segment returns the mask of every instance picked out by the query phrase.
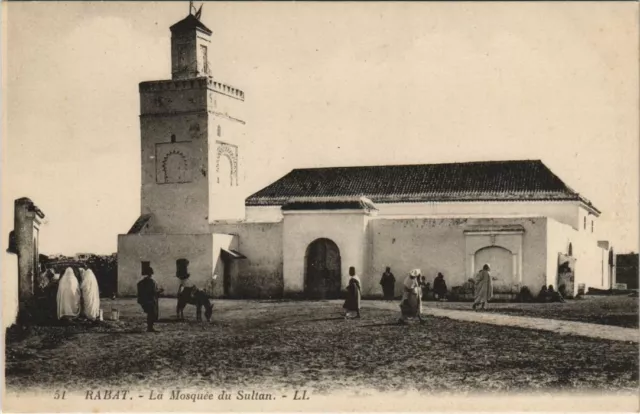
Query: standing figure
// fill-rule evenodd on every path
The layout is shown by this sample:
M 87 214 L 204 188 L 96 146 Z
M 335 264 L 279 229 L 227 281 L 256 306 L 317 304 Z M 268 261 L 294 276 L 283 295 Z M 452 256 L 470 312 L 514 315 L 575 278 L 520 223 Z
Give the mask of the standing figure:
M 90 268 L 81 273 L 82 280 L 81 284 L 82 304 L 82 314 L 88 319 L 93 321 L 99 318 L 100 308 L 100 299 L 98 283 L 94 273 Z
M 408 318 L 413 318 L 417 317 L 421 323 L 425 322 L 422 318 L 422 292 L 420 286 L 419 278 L 421 277 L 421 273 L 420 269 L 414 269 L 404 281 L 403 286 L 403 294 L 402 301 L 400 306 L 402 315 L 399 321 L 401 324 L 405 324 Z
M 350 267 L 349 270 L 350 279 L 347 288 L 347 297 L 344 303 L 343 307 L 346 311 L 345 318 L 360 318 L 361 285 L 360 279 L 356 274 L 354 267 Z
M 475 280 L 475 300 L 472 307 L 474 310 L 480 305 L 481 309 L 485 309 L 486 304 L 490 300 L 493 295 L 493 291 L 492 278 L 490 272 L 490 268 L 489 264 L 485 264 L 482 270 L 477 273 Z
M 549 285 L 548 290 L 548 298 L 549 302 L 557 302 L 564 303 L 565 301 L 562 295 L 557 291 L 555 291 L 553 285 Z
M 434 280 L 433 290 L 434 294 L 434 299 L 442 301 L 442 300 L 446 300 L 447 294 L 447 286 L 442 273 L 438 273 L 437 277 Z
M 390 267 L 386 267 L 386 269 L 381 278 L 380 283 L 382 287 L 384 300 L 393 300 L 394 296 L 395 285 L 396 279 L 391 271 Z
M 68 267 L 58 284 L 57 295 L 57 319 L 70 318 L 74 318 L 78 316 L 80 312 L 80 304 L 81 296 L 78 281 L 72 268 Z
M 147 332 L 157 332 L 152 325 L 159 319 L 159 295 L 163 290 L 159 288 L 156 282 L 152 277 L 154 272 L 150 265 L 150 262 L 142 262 L 142 275 L 145 277 L 137 284 L 138 296 L 138 302 L 141 306 L 143 310 L 147 315 Z

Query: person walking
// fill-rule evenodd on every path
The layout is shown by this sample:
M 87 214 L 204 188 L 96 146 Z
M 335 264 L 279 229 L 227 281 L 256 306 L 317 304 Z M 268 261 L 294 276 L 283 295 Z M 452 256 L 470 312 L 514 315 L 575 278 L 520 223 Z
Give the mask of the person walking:
M 344 303 L 343 307 L 345 310 L 345 319 L 354 318 L 360 318 L 361 287 L 361 283 L 359 278 L 356 274 L 354 267 L 350 267 L 349 270 L 350 279 L 347 288 L 347 297 Z
M 153 277 L 154 272 L 150 265 L 150 262 L 142 262 L 142 275 L 144 277 L 137 285 L 138 295 L 138 302 L 141 306 L 143 310 L 147 315 L 147 332 L 158 332 L 154 328 L 154 323 L 159 319 L 159 296 L 163 291 L 163 289 L 159 288 Z
M 475 299 L 472 308 L 475 311 L 479 305 L 484 311 L 486 305 L 493 295 L 493 291 L 492 278 L 490 272 L 490 264 L 485 264 L 482 270 L 478 272 L 475 278 Z
M 420 321 L 420 323 L 424 323 L 422 316 L 422 293 L 419 282 L 421 275 L 420 269 L 413 269 L 403 283 L 403 295 L 400 307 L 401 311 L 401 317 L 398 323 L 406 324 L 408 319 L 417 317 Z

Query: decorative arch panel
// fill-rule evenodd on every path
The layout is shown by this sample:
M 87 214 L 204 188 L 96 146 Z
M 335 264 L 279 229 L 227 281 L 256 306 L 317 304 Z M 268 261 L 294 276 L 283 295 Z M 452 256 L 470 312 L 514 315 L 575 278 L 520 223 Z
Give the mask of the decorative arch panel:
M 176 184 L 192 182 L 192 170 L 193 165 L 191 143 L 189 142 L 177 142 L 175 143 L 165 143 L 156 145 L 156 182 L 160 184 Z
M 217 141 L 216 162 L 216 170 L 217 182 L 221 184 L 229 183 L 230 186 L 238 186 L 238 147 L 234 145 Z M 230 173 L 227 168 L 222 167 L 221 163 L 225 163 L 230 162 Z M 224 174 L 224 177 L 221 175 Z

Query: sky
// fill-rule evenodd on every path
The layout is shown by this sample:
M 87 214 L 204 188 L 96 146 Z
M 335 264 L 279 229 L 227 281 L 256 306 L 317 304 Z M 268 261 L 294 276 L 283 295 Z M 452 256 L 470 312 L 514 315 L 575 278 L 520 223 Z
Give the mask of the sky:
M 617 252 L 638 251 L 639 228 L 638 9 L 636 2 L 462 3 L 284 3 L 204 3 L 202 20 L 213 32 L 211 59 L 214 78 L 244 90 L 247 140 L 240 149 L 246 157 L 246 194 L 253 193 L 296 167 L 398 164 L 540 158 L 549 168 L 603 211 L 598 226 L 599 238 L 610 240 Z M 40 241 L 40 251 L 47 254 L 110 253 L 117 251 L 117 235 L 126 233 L 140 213 L 140 143 L 138 82 L 170 78 L 170 26 L 188 15 L 188 2 L 28 2 L 2 3 L 3 37 L 2 224 L 3 247 L 13 226 L 11 211 L 14 198 L 28 196 L 47 214 Z

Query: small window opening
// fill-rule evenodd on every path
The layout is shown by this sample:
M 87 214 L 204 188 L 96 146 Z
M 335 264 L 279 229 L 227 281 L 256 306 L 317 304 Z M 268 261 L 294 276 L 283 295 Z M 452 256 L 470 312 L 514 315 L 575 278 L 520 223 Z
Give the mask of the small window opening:
M 594 230 L 594 222 L 592 219 L 591 224 L 591 231 L 593 234 Z
M 176 138 L 175 134 L 172 134 L 171 137 L 171 142 L 174 143 L 176 142 Z
M 220 137 L 221 137 L 221 127 L 219 124 L 217 127 L 217 136 Z
M 583 219 L 583 226 L 586 231 L 587 225 L 587 220 L 585 216 Z

